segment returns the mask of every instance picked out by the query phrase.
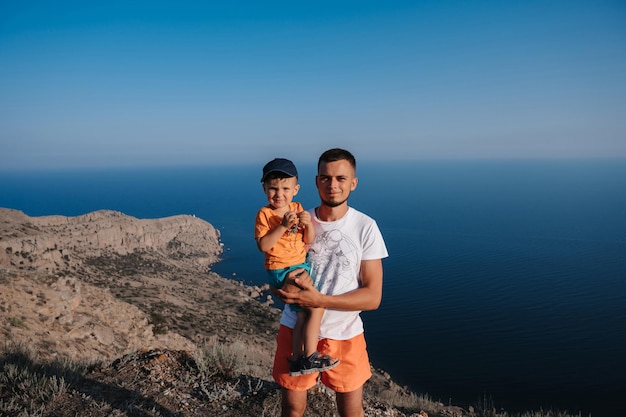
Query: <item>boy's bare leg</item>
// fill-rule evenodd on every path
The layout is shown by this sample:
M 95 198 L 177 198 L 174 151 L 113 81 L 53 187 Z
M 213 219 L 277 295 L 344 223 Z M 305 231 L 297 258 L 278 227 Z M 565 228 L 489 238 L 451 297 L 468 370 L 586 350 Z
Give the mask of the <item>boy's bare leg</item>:
M 307 391 L 294 391 L 283 388 L 281 398 L 281 417 L 302 417 L 306 408 L 307 402 Z
M 303 334 L 304 340 L 304 349 L 306 357 L 308 357 L 317 351 L 321 321 L 325 310 L 322 308 L 313 308 L 308 310 L 307 318 L 304 324 Z
M 297 318 L 296 323 L 293 329 L 292 338 L 292 354 L 294 358 L 298 358 L 304 354 L 306 345 L 305 346 L 306 336 L 306 329 L 308 312 L 304 310 L 298 311 L 296 313 Z
M 336 393 L 336 401 L 338 410 L 341 417 L 364 417 L 363 400 L 363 386 L 354 391 L 346 393 Z

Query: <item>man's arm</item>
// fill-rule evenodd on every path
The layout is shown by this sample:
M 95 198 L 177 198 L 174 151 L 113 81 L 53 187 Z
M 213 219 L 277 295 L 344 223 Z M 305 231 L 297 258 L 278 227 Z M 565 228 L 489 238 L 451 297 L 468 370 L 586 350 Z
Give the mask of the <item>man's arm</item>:
M 360 274 L 361 280 L 361 286 L 354 290 L 344 294 L 338 295 L 326 295 L 321 293 L 312 285 L 312 281 L 306 272 L 296 278 L 294 273 L 295 283 L 303 288 L 301 292 L 289 293 L 282 290 L 278 290 L 279 298 L 284 302 L 290 304 L 297 304 L 306 308 L 311 308 L 320 307 L 338 310 L 353 311 L 361 311 L 374 310 L 378 308 L 382 299 L 382 285 L 383 271 L 381 258 L 374 260 L 365 260 L 361 262 Z

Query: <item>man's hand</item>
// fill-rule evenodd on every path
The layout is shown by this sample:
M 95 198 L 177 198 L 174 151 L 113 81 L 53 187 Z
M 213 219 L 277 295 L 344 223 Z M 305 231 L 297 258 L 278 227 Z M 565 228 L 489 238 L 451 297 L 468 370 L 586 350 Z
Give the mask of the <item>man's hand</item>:
M 287 292 L 281 289 L 278 290 L 278 298 L 286 304 L 297 304 L 304 308 L 312 308 L 321 307 L 321 302 L 323 295 L 316 289 L 310 276 L 304 269 L 296 269 L 288 274 L 286 278 L 286 282 L 290 282 L 302 289 L 296 292 Z

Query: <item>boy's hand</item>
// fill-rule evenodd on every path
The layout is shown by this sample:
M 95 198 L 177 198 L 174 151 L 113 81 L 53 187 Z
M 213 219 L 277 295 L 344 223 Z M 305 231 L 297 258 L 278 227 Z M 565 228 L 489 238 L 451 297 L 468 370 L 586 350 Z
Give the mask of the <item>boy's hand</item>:
M 310 226 L 311 224 L 311 216 L 309 212 L 307 211 L 303 211 L 299 213 L 298 212 L 299 224 L 306 228 Z
M 288 212 L 284 214 L 281 224 L 288 229 L 291 229 L 298 224 L 299 221 L 297 213 L 294 211 L 288 211 Z

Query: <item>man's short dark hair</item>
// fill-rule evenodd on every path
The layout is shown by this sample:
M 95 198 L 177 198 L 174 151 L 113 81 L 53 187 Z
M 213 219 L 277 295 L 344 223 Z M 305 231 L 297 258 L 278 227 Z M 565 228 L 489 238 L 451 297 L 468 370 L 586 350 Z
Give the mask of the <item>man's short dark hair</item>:
M 343 160 L 347 160 L 351 165 L 356 172 L 356 160 L 354 156 L 348 151 L 344 149 L 338 148 L 334 148 L 326 151 L 319 157 L 318 164 L 318 171 L 321 164 L 331 162 Z

